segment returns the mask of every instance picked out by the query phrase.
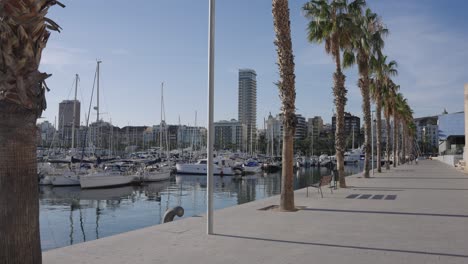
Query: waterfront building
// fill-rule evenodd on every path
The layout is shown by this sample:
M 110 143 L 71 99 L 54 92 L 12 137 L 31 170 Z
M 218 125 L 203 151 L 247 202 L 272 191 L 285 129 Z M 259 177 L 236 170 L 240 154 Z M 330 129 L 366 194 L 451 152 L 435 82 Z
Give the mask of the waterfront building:
M 308 118 L 307 125 L 307 133 L 309 137 L 314 137 L 314 139 L 317 139 L 322 131 L 323 129 L 323 119 L 319 116 L 315 116 L 312 118 Z
M 354 132 L 354 136 L 356 141 L 359 137 L 360 133 L 360 118 L 351 114 L 347 112 L 345 112 L 344 121 L 344 130 L 346 139 L 352 139 L 353 135 L 353 130 Z M 332 118 L 331 131 L 334 136 L 336 129 L 336 113 Z
M 71 147 L 73 120 L 73 114 L 74 110 L 73 109 L 75 104 L 75 100 L 63 100 L 59 105 L 59 123 L 57 124 L 59 133 L 59 137 L 61 141 L 63 146 L 67 147 Z M 75 126 L 76 130 L 80 124 L 80 101 L 76 100 Z M 76 137 L 75 140 L 76 143 Z
M 214 139 L 214 149 L 219 150 L 228 149 L 236 151 L 245 151 L 247 148 L 247 126 L 232 118 L 231 121 L 222 120 L 214 123 L 215 138 Z
M 438 116 L 426 116 L 428 117 L 415 118 L 414 120 L 416 127 L 416 140 L 418 144 L 420 151 L 425 154 L 430 154 L 437 153 L 439 145 L 439 135 Z
M 206 128 L 196 126 L 178 125 L 173 125 L 167 124 L 164 122 L 160 125 L 155 125 L 146 129 L 143 136 L 144 138 L 144 147 L 158 147 L 162 144 L 163 148 L 169 147 L 169 150 L 182 149 L 192 147 L 197 150 L 202 148 L 206 143 Z
M 37 125 L 38 129 L 38 135 L 37 142 L 38 146 L 44 147 L 47 148 L 51 146 L 53 142 L 54 138 L 54 135 L 56 131 L 55 127 L 48 121 L 43 121 L 45 122 L 40 123 Z
M 458 155 L 460 160 L 463 153 L 463 149 L 465 144 L 465 116 L 464 112 L 457 112 L 450 114 L 443 114 L 438 116 L 438 137 L 439 143 L 438 147 L 439 155 Z
M 253 142 L 255 142 L 256 133 L 257 103 L 257 91 L 256 72 L 251 69 L 239 69 L 238 92 L 238 121 L 242 124 L 246 125 L 247 129 L 247 138 L 248 152 L 253 152 Z
M 307 136 L 307 126 L 306 119 L 300 114 L 296 114 L 297 121 L 296 126 L 295 136 L 295 140 L 301 140 L 306 138 Z
M 282 140 L 282 120 L 280 115 L 273 117 L 271 113 L 270 113 L 266 121 L 266 132 L 267 146 L 267 150 L 266 154 L 269 156 L 280 156 L 281 154 L 281 144 L 280 144 Z

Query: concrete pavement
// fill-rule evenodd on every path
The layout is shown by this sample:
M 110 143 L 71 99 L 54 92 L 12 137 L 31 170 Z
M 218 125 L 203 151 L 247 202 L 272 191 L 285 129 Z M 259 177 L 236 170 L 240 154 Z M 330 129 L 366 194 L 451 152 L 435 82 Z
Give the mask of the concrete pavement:
M 296 206 L 302 206 L 303 210 L 291 213 L 257 210 L 278 203 L 278 196 L 237 206 L 215 211 L 215 235 L 206 235 L 206 217 L 193 217 L 161 225 L 146 228 L 67 247 L 43 252 L 44 263 L 229 263 L 318 263 L 322 264 L 353 263 L 383 263 L 468 263 L 468 176 L 438 161 L 425 160 L 416 165 L 406 165 L 377 174 L 373 178 L 365 179 L 357 175 L 346 178 L 349 188 L 337 190 L 332 194 L 324 187 L 324 199 L 320 198 L 315 189 L 309 189 L 310 196 L 306 198 L 305 189 L 295 192 Z

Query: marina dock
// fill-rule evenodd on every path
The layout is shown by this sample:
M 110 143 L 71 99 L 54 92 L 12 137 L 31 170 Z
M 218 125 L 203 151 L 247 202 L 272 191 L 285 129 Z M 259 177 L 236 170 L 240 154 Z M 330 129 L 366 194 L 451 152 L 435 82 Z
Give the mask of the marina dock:
M 424 160 L 417 165 L 403 165 L 373 176 L 370 180 L 357 175 L 347 177 L 348 188 L 333 191 L 323 188 L 324 199 L 314 188 L 309 188 L 309 198 L 304 188 L 295 192 L 295 205 L 301 209 L 296 212 L 280 212 L 260 209 L 279 203 L 277 196 L 215 211 L 214 217 L 214 235 L 206 236 L 206 218 L 202 216 L 192 217 L 71 246 L 43 252 L 43 263 L 49 264 L 62 263 L 133 263 L 137 264 L 162 263 L 317 263 L 325 264 L 348 263 L 364 264 L 371 263 L 387 264 L 404 263 L 468 263 L 468 175 L 438 161 Z

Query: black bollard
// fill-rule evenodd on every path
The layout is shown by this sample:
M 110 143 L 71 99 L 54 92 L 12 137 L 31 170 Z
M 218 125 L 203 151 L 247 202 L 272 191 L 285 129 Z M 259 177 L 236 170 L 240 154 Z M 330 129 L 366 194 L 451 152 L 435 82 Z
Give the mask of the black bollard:
M 178 217 L 182 217 L 184 214 L 184 209 L 180 206 L 178 206 L 167 210 L 165 214 L 163 219 L 163 223 L 172 222 L 177 214 Z

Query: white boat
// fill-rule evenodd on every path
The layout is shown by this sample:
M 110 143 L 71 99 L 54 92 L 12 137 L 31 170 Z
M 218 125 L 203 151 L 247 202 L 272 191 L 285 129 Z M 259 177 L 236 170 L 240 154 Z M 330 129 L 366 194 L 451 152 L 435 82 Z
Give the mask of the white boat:
M 253 174 L 260 173 L 262 170 L 261 166 L 258 162 L 254 161 L 250 161 L 245 164 L 243 164 L 243 170 L 245 174 Z
M 39 168 L 40 179 L 39 184 L 42 185 L 46 185 L 51 184 L 55 186 L 73 186 L 80 185 L 79 179 L 79 175 L 72 169 L 70 163 L 59 163 L 55 164 L 47 163 L 42 163 Z
M 359 149 L 355 149 L 348 152 L 345 152 L 344 157 L 344 162 L 345 164 L 356 163 L 360 160 L 362 152 L 361 149 L 357 148 Z
M 176 169 L 178 174 L 204 175 L 208 174 L 207 173 L 207 161 L 206 159 L 202 159 L 197 162 L 198 163 L 192 164 L 176 164 Z M 231 167 L 227 166 L 224 160 L 220 160 L 222 161 L 215 162 L 218 164 L 213 164 L 213 174 L 216 175 L 234 175 L 234 173 Z
M 46 175 L 39 175 L 39 185 L 43 186 L 48 185 L 52 185 L 52 182 L 50 177 Z
M 63 175 L 49 176 L 52 185 L 55 186 L 79 186 L 80 184 L 80 176 L 71 171 L 69 172 L 64 172 L 64 174 Z
M 93 172 L 87 175 L 80 177 L 80 184 L 82 189 L 91 188 L 100 188 L 120 186 L 129 185 L 134 181 L 138 181 L 138 176 L 134 172 L 122 170 L 120 165 L 115 164 L 109 165 L 105 167 L 104 171 L 98 172 Z
M 169 166 L 164 167 L 156 166 L 148 166 L 139 171 L 138 174 L 140 181 L 147 182 L 151 182 L 164 181 L 170 179 L 171 174 L 171 170 Z
M 319 162 L 320 166 L 326 166 L 330 164 L 331 162 L 331 158 L 326 154 L 321 154 L 319 158 Z

